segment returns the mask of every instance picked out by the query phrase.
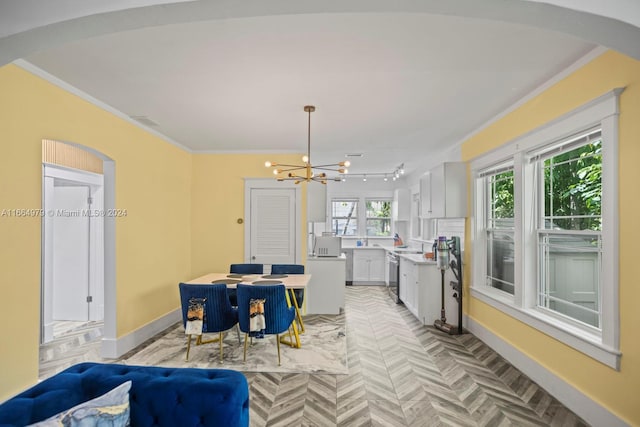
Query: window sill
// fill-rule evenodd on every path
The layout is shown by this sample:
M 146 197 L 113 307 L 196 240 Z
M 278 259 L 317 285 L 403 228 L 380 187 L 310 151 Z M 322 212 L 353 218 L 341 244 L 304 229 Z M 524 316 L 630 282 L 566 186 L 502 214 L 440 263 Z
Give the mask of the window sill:
M 621 352 L 603 344 L 600 336 L 570 325 L 536 310 L 532 309 L 523 309 L 514 305 L 513 298 L 501 292 L 488 289 L 481 289 L 472 286 L 471 291 L 472 296 L 489 305 L 522 322 L 559 341 L 616 370 L 620 369 Z

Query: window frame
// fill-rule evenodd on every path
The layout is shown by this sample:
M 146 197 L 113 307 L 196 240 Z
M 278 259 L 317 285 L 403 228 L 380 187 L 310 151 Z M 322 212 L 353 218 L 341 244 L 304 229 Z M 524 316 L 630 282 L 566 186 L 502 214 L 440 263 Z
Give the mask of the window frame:
M 602 230 L 595 231 L 587 229 L 568 229 L 558 230 L 551 228 L 547 228 L 547 221 L 559 221 L 566 218 L 575 216 L 569 215 L 561 217 L 554 214 L 552 205 L 550 213 L 546 213 L 546 192 L 545 175 L 546 161 L 552 159 L 556 156 L 584 146 L 594 141 L 591 137 L 595 132 L 601 134 L 600 126 L 590 129 L 585 129 L 567 140 L 562 140 L 548 146 L 544 146 L 527 154 L 528 160 L 534 166 L 533 170 L 535 181 L 534 188 L 537 198 L 536 236 L 538 260 L 537 264 L 538 274 L 536 296 L 536 309 L 550 316 L 556 317 L 562 321 L 595 335 L 601 336 L 602 318 L 600 297 L 604 287 L 601 265 L 602 253 Z M 598 326 L 594 326 L 562 313 L 561 311 L 542 306 L 539 301 L 543 293 L 543 287 L 552 283 L 543 280 L 544 273 L 548 271 L 544 269 L 545 262 L 552 258 L 543 258 L 541 240 L 545 234 L 548 237 L 569 236 L 584 238 L 591 236 L 598 238 L 597 262 L 598 270 Z M 568 163 L 568 161 L 557 165 L 551 162 L 550 168 L 554 168 Z M 603 138 L 600 134 L 596 139 L 602 143 Z M 598 217 L 602 220 L 602 211 Z
M 473 181 L 473 202 L 472 235 L 473 239 L 471 295 L 497 309 L 617 370 L 620 368 L 619 331 L 618 210 L 618 135 L 619 97 L 624 88 L 617 88 L 536 129 L 529 132 L 471 161 L 471 174 Z M 594 127 L 600 127 L 602 134 L 602 271 L 600 291 L 601 310 L 601 326 L 599 330 L 588 328 L 538 308 L 538 259 L 537 224 L 539 212 L 535 197 L 524 197 L 534 192 L 536 175 L 534 169 L 537 163 L 530 161 L 530 154 L 548 145 Z M 515 289 L 513 295 L 484 285 L 486 267 L 484 216 L 486 199 L 482 187 L 485 181 L 481 175 L 492 168 L 510 161 L 514 164 L 514 257 L 515 261 L 514 272 Z
M 491 226 L 493 216 L 491 213 L 493 202 L 492 194 L 491 179 L 505 172 L 514 172 L 514 168 L 512 160 L 507 162 L 499 164 L 486 170 L 482 171 L 480 178 L 483 178 L 482 186 L 483 202 L 484 209 L 482 213 L 483 217 L 482 222 L 484 230 L 484 235 L 485 275 L 484 273 L 485 286 L 495 289 L 509 296 L 513 296 L 514 294 L 496 287 L 487 283 L 489 279 L 495 280 L 496 278 L 490 275 L 487 270 L 489 263 L 489 256 L 493 251 L 489 249 L 488 240 L 489 233 L 508 233 L 515 239 L 515 226 L 510 228 L 502 228 L 496 227 L 494 222 Z M 514 204 L 515 202 L 515 183 L 514 185 Z M 516 262 L 514 253 L 514 267 Z
M 348 217 L 334 217 L 333 203 L 340 203 L 344 202 L 355 203 L 356 215 L 351 217 L 355 222 L 355 234 L 340 234 L 336 233 L 336 236 L 347 237 L 356 237 L 359 235 L 360 225 L 360 208 L 361 201 L 357 198 L 340 197 L 342 198 L 335 198 L 330 200 L 330 225 L 329 229 L 333 232 L 334 219 L 338 218 L 347 219 Z

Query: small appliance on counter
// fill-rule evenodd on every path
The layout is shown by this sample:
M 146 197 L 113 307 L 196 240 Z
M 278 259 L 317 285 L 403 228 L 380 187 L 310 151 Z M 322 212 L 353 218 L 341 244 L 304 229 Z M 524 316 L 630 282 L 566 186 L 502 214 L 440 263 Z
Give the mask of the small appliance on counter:
M 341 237 L 337 236 L 326 236 L 317 236 L 315 242 L 315 255 L 319 257 L 336 257 L 340 256 L 341 252 Z

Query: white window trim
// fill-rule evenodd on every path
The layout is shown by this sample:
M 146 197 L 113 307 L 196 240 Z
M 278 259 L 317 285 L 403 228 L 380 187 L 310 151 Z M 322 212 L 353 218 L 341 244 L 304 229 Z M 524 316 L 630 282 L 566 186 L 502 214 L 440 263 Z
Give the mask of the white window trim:
M 621 354 L 619 350 L 619 286 L 618 257 L 619 248 L 618 205 L 618 135 L 619 96 L 625 88 L 617 88 L 582 106 L 471 161 L 471 176 L 474 181 L 472 231 L 473 238 L 471 295 L 497 309 L 589 356 L 619 371 Z M 537 215 L 532 207 L 533 198 L 524 196 L 523 189 L 532 185 L 529 181 L 533 175 L 526 171 L 534 165 L 529 164 L 526 153 L 550 143 L 567 137 L 584 129 L 599 125 L 602 130 L 603 145 L 602 152 L 603 171 L 602 182 L 602 216 L 604 227 L 602 235 L 603 249 L 602 274 L 601 301 L 601 332 L 596 334 L 585 328 L 577 327 L 568 322 L 560 322 L 558 318 L 536 308 L 536 286 L 524 286 L 525 283 L 536 283 L 536 264 L 523 262 L 523 253 L 536 253 L 535 232 L 523 229 L 523 225 L 536 226 L 531 215 Z M 514 160 L 515 238 L 514 248 L 516 260 L 514 275 L 516 284 L 513 296 L 484 285 L 484 271 L 486 263 L 483 247 L 485 243 L 481 226 L 484 215 L 478 178 L 480 171 L 510 159 Z

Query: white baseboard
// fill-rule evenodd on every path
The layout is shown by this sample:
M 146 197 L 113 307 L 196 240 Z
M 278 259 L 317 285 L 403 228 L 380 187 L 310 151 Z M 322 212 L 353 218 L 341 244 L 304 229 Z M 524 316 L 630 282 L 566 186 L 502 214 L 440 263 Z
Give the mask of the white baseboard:
M 518 369 L 543 388 L 564 405 L 592 426 L 624 427 L 629 425 L 605 408 L 584 394 L 578 389 L 569 384 L 513 346 L 471 318 L 465 316 L 466 326 L 468 330 L 498 353 Z
M 130 333 L 119 338 L 115 339 L 103 338 L 102 340 L 101 357 L 113 359 L 118 358 L 139 345 L 178 322 L 182 319 L 182 313 L 180 307 Z

